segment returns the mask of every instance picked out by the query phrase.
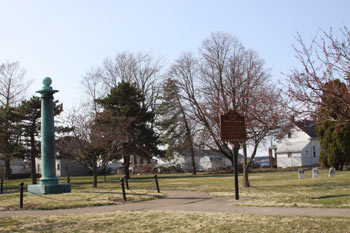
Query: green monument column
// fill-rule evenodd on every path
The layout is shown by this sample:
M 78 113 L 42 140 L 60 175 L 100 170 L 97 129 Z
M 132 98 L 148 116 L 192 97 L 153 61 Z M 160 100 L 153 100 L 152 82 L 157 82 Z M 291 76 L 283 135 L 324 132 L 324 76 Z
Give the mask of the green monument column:
M 70 192 L 71 188 L 70 184 L 59 184 L 56 175 L 56 166 L 55 162 L 56 160 L 55 143 L 54 120 L 54 111 L 53 94 L 59 91 L 53 90 L 51 86 L 52 80 L 47 76 L 43 81 L 43 89 L 36 92 L 41 94 L 41 145 L 42 173 L 42 177 L 40 180 L 40 184 L 36 185 L 28 185 L 28 192 L 38 194 L 53 194 Z

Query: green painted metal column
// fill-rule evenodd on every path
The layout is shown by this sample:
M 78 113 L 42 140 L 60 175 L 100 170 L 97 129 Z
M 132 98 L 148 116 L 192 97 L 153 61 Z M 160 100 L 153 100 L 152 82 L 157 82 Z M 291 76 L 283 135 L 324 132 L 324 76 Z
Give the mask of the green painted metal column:
M 36 92 L 41 94 L 41 148 L 42 170 L 42 177 L 39 184 L 28 185 L 28 192 L 35 194 L 54 194 L 71 192 L 71 188 L 70 184 L 59 184 L 58 179 L 56 175 L 56 162 L 55 139 L 54 116 L 54 111 L 53 94 L 59 91 L 53 90 L 51 86 L 52 81 L 49 77 L 45 77 L 43 81 L 43 85 L 42 89 Z
M 43 89 L 36 92 L 41 94 L 41 140 L 42 162 L 42 177 L 40 180 L 40 184 L 47 185 L 54 184 L 58 184 L 58 178 L 56 177 L 55 152 L 55 140 L 54 117 L 54 113 L 53 94 L 59 91 L 53 90 L 51 86 L 52 80 L 48 77 L 43 80 Z

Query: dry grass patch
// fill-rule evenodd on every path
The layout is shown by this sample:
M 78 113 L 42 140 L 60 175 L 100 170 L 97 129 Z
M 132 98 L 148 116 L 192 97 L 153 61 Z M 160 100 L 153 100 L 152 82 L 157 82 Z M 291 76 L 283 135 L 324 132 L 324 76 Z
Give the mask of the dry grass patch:
M 264 216 L 215 213 L 183 212 L 167 211 L 155 211 L 145 212 L 134 211 L 130 212 L 120 212 L 93 214 L 56 216 L 2 218 L 0 224 L 0 232 L 26 232 L 30 231 L 37 232 L 273 232 L 350 232 L 350 218 L 330 217 L 323 218 L 319 217 L 298 217 Z

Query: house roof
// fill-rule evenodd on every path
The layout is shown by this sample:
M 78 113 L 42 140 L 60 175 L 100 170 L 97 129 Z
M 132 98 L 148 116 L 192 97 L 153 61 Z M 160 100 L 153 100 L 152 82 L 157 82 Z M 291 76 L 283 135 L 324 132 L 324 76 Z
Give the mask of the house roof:
M 282 153 L 286 153 L 299 152 L 303 150 L 309 143 L 309 141 L 294 141 L 292 142 L 288 142 L 277 147 L 277 151 L 276 152 L 277 154 Z
M 316 131 L 316 127 L 317 127 L 316 121 L 306 120 L 302 120 L 304 121 L 299 121 L 295 122 L 295 125 L 302 130 L 311 137 L 313 138 L 317 137 Z

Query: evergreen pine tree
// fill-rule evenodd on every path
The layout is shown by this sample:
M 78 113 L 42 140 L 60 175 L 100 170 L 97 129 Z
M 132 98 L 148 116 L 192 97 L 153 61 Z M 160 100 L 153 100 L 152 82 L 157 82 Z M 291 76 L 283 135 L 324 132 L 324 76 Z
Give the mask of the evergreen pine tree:
M 185 108 L 180 98 L 179 89 L 177 85 L 175 80 L 167 79 L 163 86 L 163 91 L 162 102 L 159 106 L 157 112 L 161 116 L 161 120 L 157 124 L 161 132 L 161 139 L 164 145 L 167 146 L 166 155 L 168 159 L 173 157 L 174 152 L 182 153 L 186 150 L 190 152 L 192 163 L 192 172 L 194 175 L 196 174 L 194 146 L 193 139 L 193 134 L 190 123 L 188 115 L 186 113 Z
M 333 95 L 328 95 L 329 92 L 336 93 L 343 97 L 350 96 L 344 83 L 343 83 L 338 80 L 327 82 L 326 89 L 323 94 L 322 99 L 324 106 L 320 108 L 319 113 L 317 127 L 317 133 L 320 140 L 321 148 L 321 153 L 319 159 L 321 165 L 329 167 L 334 167 L 337 169 L 343 169 L 344 164 L 350 162 L 350 127 L 348 119 L 344 119 L 344 116 L 338 113 L 345 110 L 343 104 L 336 99 Z
M 101 124 L 107 124 L 114 129 L 115 133 L 119 134 L 119 140 L 122 140 L 122 148 L 120 151 L 124 160 L 124 168 L 125 174 L 128 178 L 129 176 L 130 156 L 139 156 L 150 160 L 152 156 L 160 153 L 158 146 L 159 142 L 158 137 L 150 125 L 154 122 L 154 113 L 149 111 L 143 103 L 144 97 L 138 89 L 128 82 L 123 81 L 117 86 L 111 90 L 107 97 L 96 100 L 103 107 L 103 111 L 99 116 L 97 121 Z
M 21 118 L 17 111 L 17 108 L 8 106 L 4 107 L 0 107 L 0 149 L 1 153 L 0 155 L 0 159 L 4 161 L 5 165 L 5 179 L 11 179 L 11 172 L 10 161 L 15 157 L 23 157 L 23 152 L 22 154 L 23 148 L 21 142 L 21 129 L 19 125 Z

